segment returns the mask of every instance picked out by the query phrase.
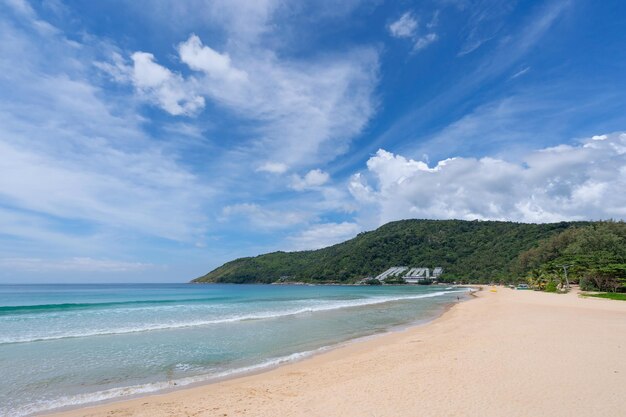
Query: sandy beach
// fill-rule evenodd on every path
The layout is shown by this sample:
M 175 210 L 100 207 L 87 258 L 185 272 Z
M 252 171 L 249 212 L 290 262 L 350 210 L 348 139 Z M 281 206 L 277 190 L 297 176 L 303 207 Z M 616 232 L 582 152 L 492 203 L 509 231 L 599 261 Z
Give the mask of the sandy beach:
M 442 316 L 429 324 L 351 344 L 311 358 L 263 373 L 168 393 L 53 414 L 58 417 L 99 416 L 365 416 L 494 416 L 556 416 L 581 417 L 626 415 L 623 406 L 623 395 L 626 384 L 626 302 L 579 297 L 576 291 L 566 295 L 519 291 L 498 287 L 496 293 L 485 287 L 475 299 L 456 305 Z

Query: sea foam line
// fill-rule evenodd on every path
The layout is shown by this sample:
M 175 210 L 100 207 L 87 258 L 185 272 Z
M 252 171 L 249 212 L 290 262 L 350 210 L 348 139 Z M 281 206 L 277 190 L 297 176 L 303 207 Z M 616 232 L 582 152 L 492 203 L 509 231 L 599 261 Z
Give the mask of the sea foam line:
M 94 331 L 78 333 L 68 333 L 60 335 L 15 337 L 0 338 L 0 345 L 5 344 L 25 343 L 65 339 L 100 336 L 120 335 L 124 334 L 137 333 L 161 330 L 170 330 L 246 321 L 255 320 L 271 319 L 296 315 L 306 313 L 311 313 L 335 310 L 346 308 L 366 306 L 398 301 L 436 297 L 455 292 L 457 291 L 439 291 L 431 293 L 409 296 L 385 297 L 381 297 L 357 300 L 341 303 L 335 303 L 314 307 L 308 307 L 278 312 L 275 311 L 264 313 L 236 316 L 210 320 L 197 320 L 189 322 L 155 324 L 139 327 L 135 327 L 112 329 L 99 329 Z
M 46 304 L 23 305 L 9 306 L 0 306 L 0 316 L 25 314 L 71 311 L 76 310 L 113 308 L 123 306 L 138 306 L 147 305 L 157 307 L 162 305 L 192 303 L 199 303 L 208 301 L 212 302 L 226 300 L 226 297 L 212 297 L 210 298 L 167 299 L 163 300 L 145 300 L 119 301 L 88 303 L 68 303 Z
M 80 406 L 118 398 L 150 393 L 186 386 L 198 383 L 217 380 L 237 375 L 249 373 L 273 367 L 305 358 L 329 349 L 330 345 L 313 350 L 295 353 L 281 357 L 271 358 L 260 363 L 252 365 L 211 374 L 205 374 L 173 380 L 115 388 L 94 392 L 62 397 L 53 400 L 31 404 L 7 411 L 11 416 L 20 417 L 66 407 Z M 0 407 L 0 415 L 3 411 Z

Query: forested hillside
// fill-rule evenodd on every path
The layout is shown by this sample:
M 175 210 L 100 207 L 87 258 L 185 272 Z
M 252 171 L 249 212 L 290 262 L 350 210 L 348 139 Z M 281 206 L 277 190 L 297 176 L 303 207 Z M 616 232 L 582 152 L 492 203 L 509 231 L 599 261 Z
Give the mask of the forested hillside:
M 512 282 L 527 277 L 547 262 L 560 262 L 554 251 L 550 256 L 540 255 L 550 248 L 554 249 L 553 240 L 565 232 L 575 235 L 577 230 L 590 230 L 608 223 L 576 222 L 565 222 L 550 224 L 531 224 L 491 221 L 425 220 L 405 220 L 389 223 L 373 231 L 362 233 L 349 241 L 314 251 L 288 252 L 277 252 L 231 261 L 193 281 L 195 282 L 270 283 L 284 277 L 294 281 L 351 283 L 368 276 L 375 276 L 391 266 L 433 267 L 440 266 L 445 270 L 443 278 L 448 281 L 481 282 L 499 281 Z M 624 239 L 617 237 L 603 246 L 618 245 L 623 249 Z M 620 266 L 620 249 L 616 249 L 612 265 Z M 579 245 L 578 255 L 592 249 Z M 624 223 L 610 223 L 614 226 L 623 230 Z M 585 237 L 581 234 L 579 240 L 584 243 Z M 553 266 L 545 266 L 544 270 L 549 271 Z M 575 250 L 571 247 L 566 254 Z

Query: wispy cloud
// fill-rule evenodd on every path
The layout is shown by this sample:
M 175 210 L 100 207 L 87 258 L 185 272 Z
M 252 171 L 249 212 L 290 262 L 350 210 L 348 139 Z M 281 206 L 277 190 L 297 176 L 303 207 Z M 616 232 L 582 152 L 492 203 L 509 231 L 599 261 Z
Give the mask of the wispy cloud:
M 414 51 L 418 51 L 425 48 L 434 42 L 438 39 L 438 35 L 435 33 L 430 33 L 423 36 L 417 38 L 414 45 Z
M 259 172 L 266 172 L 274 174 L 282 174 L 286 172 L 289 168 L 286 164 L 278 162 L 265 162 L 257 168 L 258 173 Z
M 344 222 L 340 223 L 329 223 L 317 224 L 303 231 L 296 235 L 289 238 L 294 250 L 306 250 L 317 249 L 341 242 L 354 237 L 362 230 L 358 224 L 349 222 Z
M 125 78 L 118 75 L 119 67 L 115 62 L 99 65 L 119 80 L 132 80 L 139 93 L 153 103 L 174 115 L 195 113 L 204 106 L 204 96 L 241 118 L 255 123 L 250 145 L 256 159 L 259 155 L 281 160 L 281 164 L 291 167 L 329 160 L 345 152 L 351 139 L 363 130 L 376 108 L 373 93 L 378 77 L 378 52 L 373 49 L 353 50 L 341 55 L 321 57 L 316 61 L 301 62 L 279 59 L 273 51 L 257 48 L 254 52 L 235 48 L 232 53 L 218 52 L 206 45 L 194 34 L 177 47 L 180 60 L 195 72 L 191 76 L 184 78 L 156 62 L 152 54 L 145 52 L 132 53 L 133 66 L 127 67 L 127 72 L 133 75 Z
M 508 71 L 516 64 L 533 48 L 538 45 L 558 19 L 567 9 L 569 2 L 554 1 L 542 7 L 537 8 L 525 21 L 518 30 L 508 34 L 506 42 L 501 43 L 456 81 L 422 104 L 411 109 L 405 114 L 395 120 L 391 127 L 371 141 L 368 148 L 354 154 L 345 164 L 350 165 L 359 160 L 366 158 L 376 147 L 393 146 L 399 143 L 409 144 L 415 148 L 415 138 L 420 136 L 426 126 L 445 111 L 449 112 L 452 106 L 463 102 L 485 83 L 494 81 Z M 429 151 L 421 149 L 421 154 Z M 457 146 L 464 145 L 465 141 Z
M 222 213 L 222 220 L 240 219 L 260 229 L 266 230 L 290 228 L 296 225 L 305 223 L 313 219 L 312 212 L 291 210 L 267 208 L 254 203 L 240 203 L 238 204 L 230 205 L 223 208 Z
M 77 257 L 73 258 L 60 260 L 54 260 L 35 258 L 0 258 L 0 267 L 6 268 L 19 271 L 44 272 L 55 272 L 59 271 L 70 272 L 122 272 L 141 271 L 155 268 L 155 265 L 138 262 L 130 262 L 100 259 L 96 259 L 85 257 Z
M 511 79 L 514 79 L 519 77 L 527 73 L 530 69 L 531 68 L 527 66 L 516 72 L 511 76 Z
M 167 155 L 158 143 L 150 141 L 142 129 L 140 116 L 127 106 L 123 113 L 117 102 L 104 99 L 102 90 L 89 76 L 91 69 L 88 63 L 95 52 L 88 44 L 77 48 L 60 35 L 43 35 L 27 26 L 20 27 L 4 20 L 0 33 L 4 59 L 0 65 L 0 83 L 5 99 L 0 102 L 0 184 L 0 202 L 14 210 L 62 219 L 67 222 L 90 222 L 94 228 L 105 227 L 176 240 L 194 240 L 205 226 L 200 203 L 208 194 L 208 189 L 199 184 L 195 175 L 178 163 L 175 155 Z M 29 15 L 21 18 L 27 23 L 36 18 Z
M 505 25 L 505 19 L 514 9 L 516 5 L 515 1 L 502 2 L 493 0 L 489 0 L 475 3 L 468 9 L 469 14 L 466 25 L 463 30 L 465 33 L 465 40 L 458 54 L 460 56 L 469 54 L 480 48 L 485 43 L 495 38 Z

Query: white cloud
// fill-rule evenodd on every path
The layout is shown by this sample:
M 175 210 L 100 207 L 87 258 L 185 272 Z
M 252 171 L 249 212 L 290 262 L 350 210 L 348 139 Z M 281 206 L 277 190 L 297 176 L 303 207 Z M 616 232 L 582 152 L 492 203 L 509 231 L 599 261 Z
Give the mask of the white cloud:
M 114 51 L 110 54 L 110 61 L 106 62 L 97 61 L 93 63 L 94 66 L 110 76 L 114 80 L 120 83 L 132 83 L 132 68 L 127 64 L 122 56 L 118 52 Z
M 344 222 L 340 223 L 328 223 L 316 224 L 294 236 L 288 238 L 293 244 L 295 250 L 311 250 L 326 247 L 334 244 L 339 243 L 354 237 L 361 231 L 361 227 L 357 223 Z
M 330 179 L 330 175 L 327 173 L 319 169 L 313 169 L 306 174 L 302 177 L 298 175 L 294 175 L 292 178 L 291 187 L 296 190 L 301 191 L 309 188 L 313 188 L 321 186 L 328 182 Z
M 131 57 L 133 62 L 132 77 L 133 83 L 140 93 L 157 104 L 172 115 L 188 115 L 193 114 L 204 107 L 205 103 L 204 98 L 194 92 L 193 86 L 179 75 L 156 63 L 152 54 L 143 52 L 135 52 Z
M 246 73 L 233 67 L 230 58 L 228 54 L 221 54 L 207 46 L 203 45 L 199 37 L 195 35 L 191 35 L 187 41 L 183 42 L 178 46 L 178 50 L 181 61 L 188 65 L 192 70 L 205 72 L 208 76 L 217 80 L 231 82 L 243 82 L 247 81 L 248 77 Z
M 205 98 L 196 93 L 193 79 L 185 79 L 179 74 L 173 72 L 156 62 L 153 54 L 144 52 L 136 52 L 131 55 L 132 65 L 129 65 L 119 53 L 112 52 L 110 62 L 94 62 L 95 66 L 106 73 L 114 80 L 118 82 L 132 84 L 141 98 L 161 108 L 172 115 L 194 115 L 205 107 Z
M 252 225 L 261 229 L 281 229 L 304 223 L 313 217 L 309 212 L 277 209 L 273 209 L 262 207 L 256 204 L 246 203 L 241 203 L 227 206 L 222 209 L 222 220 L 231 220 L 234 218 L 242 218 Z
M 413 51 L 416 52 L 421 50 L 433 43 L 438 39 L 438 35 L 434 31 L 423 35 L 418 35 L 418 19 L 410 12 L 405 12 L 399 19 L 388 26 L 388 30 L 393 37 L 400 38 L 408 38 L 412 40 L 413 44 Z M 427 29 L 432 29 L 437 26 L 438 18 L 438 12 L 436 12 L 431 20 L 427 25 Z
M 430 33 L 416 39 L 414 45 L 414 51 L 418 51 L 425 48 L 434 42 L 438 39 L 438 35 L 435 33 Z
M 530 69 L 528 66 L 520 70 L 511 76 L 511 79 L 514 79 L 519 77 L 527 73 Z
M 100 259 L 95 259 L 87 257 L 77 257 L 73 258 L 60 260 L 52 260 L 36 258 L 0 258 L 0 265 L 1 267 L 19 271 L 42 272 L 64 271 L 67 272 L 123 272 L 140 271 L 154 268 L 154 265 L 140 262 L 130 262 Z
M 348 182 L 348 188 L 352 196 L 359 202 L 364 205 L 365 205 L 377 202 L 377 196 L 375 192 L 372 188 L 367 182 L 362 173 L 353 174 Z
M 352 177 L 349 187 L 353 195 L 374 218 L 368 221 L 379 224 L 403 218 L 441 218 L 510 220 L 526 222 L 547 222 L 567 220 L 626 218 L 626 145 L 626 133 L 615 133 L 600 141 L 589 139 L 576 146 L 561 146 L 539 150 L 526 155 L 523 163 L 514 163 L 494 158 L 453 158 L 441 161 L 432 168 L 421 162 L 380 150 L 367 163 L 368 173 L 375 181 L 371 186 L 360 173 Z
M 280 174 L 284 173 L 288 170 L 288 166 L 286 164 L 277 162 L 266 162 L 260 166 L 255 170 L 258 172 L 266 172 L 276 174 Z
M 388 28 L 389 31 L 392 36 L 400 38 L 412 38 L 416 33 L 418 26 L 418 22 L 411 12 L 405 12 L 400 18 L 389 25 Z

